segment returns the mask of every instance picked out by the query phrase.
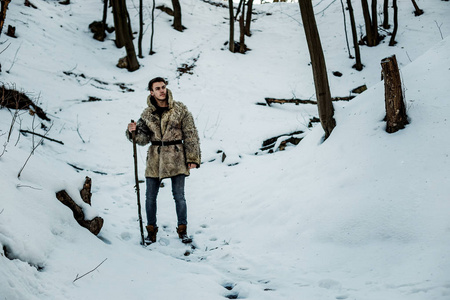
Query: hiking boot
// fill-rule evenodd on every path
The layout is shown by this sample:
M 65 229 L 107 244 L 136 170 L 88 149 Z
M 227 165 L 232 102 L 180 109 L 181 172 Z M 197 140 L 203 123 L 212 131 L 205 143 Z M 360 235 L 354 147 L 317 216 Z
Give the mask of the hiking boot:
M 182 242 L 183 243 L 191 243 L 192 241 L 192 240 L 187 234 L 187 225 L 182 225 L 184 224 L 177 226 L 177 231 L 178 235 Z
M 150 225 L 146 226 L 146 228 L 148 233 L 148 237 L 147 235 L 146 241 L 150 242 L 151 243 L 155 243 L 156 241 L 156 236 L 158 231 L 158 227 L 151 225 Z

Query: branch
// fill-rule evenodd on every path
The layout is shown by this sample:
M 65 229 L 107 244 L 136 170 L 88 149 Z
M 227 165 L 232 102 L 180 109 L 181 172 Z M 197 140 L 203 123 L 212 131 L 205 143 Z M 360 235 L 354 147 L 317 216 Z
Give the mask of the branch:
M 20 130 L 21 133 L 29 133 L 40 137 L 51 141 L 56 142 L 63 145 L 65 144 L 61 141 L 53 139 L 37 133 L 26 130 Z
M 53 125 L 54 124 L 52 124 L 49 129 L 44 136 L 42 136 L 41 140 L 38 142 L 36 146 L 34 146 L 30 154 L 24 164 L 19 172 L 17 177 L 20 178 L 21 173 L 25 167 L 35 150 L 39 145 L 41 145 L 42 142 L 45 137 L 45 136 L 50 130 Z
M 99 265 L 92 270 L 88 272 L 81 276 L 80 275 L 79 277 L 77 273 L 75 280 L 72 282 L 74 282 L 93 272 L 94 271 L 104 263 L 107 259 L 106 257 Z

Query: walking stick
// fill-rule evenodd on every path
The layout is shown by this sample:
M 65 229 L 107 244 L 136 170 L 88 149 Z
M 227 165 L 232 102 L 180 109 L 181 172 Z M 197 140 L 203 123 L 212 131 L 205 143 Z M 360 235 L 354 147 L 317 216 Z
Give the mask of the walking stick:
M 143 229 L 142 218 L 141 212 L 140 197 L 140 193 L 138 175 L 137 159 L 136 140 L 136 134 L 134 130 L 132 133 L 134 161 L 135 181 L 136 183 L 135 187 L 137 196 L 138 212 L 139 221 L 141 237 L 141 245 L 145 245 Z M 131 120 L 132 123 L 134 123 L 134 120 Z

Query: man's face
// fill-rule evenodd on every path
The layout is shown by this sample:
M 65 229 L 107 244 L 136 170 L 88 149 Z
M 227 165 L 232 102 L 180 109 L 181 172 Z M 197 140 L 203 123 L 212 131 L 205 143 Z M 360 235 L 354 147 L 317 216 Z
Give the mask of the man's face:
M 167 91 L 166 88 L 166 84 L 163 82 L 155 82 L 154 84 L 153 82 L 152 90 L 150 91 L 152 96 L 156 98 L 158 100 L 162 101 L 166 100 Z

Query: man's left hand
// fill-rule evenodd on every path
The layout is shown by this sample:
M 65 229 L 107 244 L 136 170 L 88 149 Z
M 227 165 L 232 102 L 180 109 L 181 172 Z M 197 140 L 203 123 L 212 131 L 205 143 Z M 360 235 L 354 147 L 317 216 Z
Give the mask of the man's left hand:
M 188 167 L 189 169 L 193 169 L 197 168 L 197 164 L 193 163 L 188 163 Z

